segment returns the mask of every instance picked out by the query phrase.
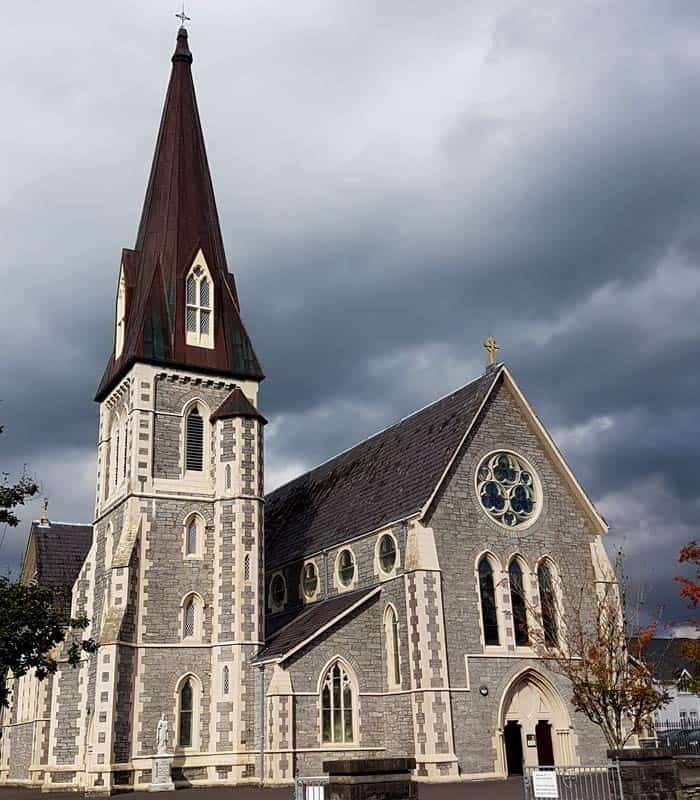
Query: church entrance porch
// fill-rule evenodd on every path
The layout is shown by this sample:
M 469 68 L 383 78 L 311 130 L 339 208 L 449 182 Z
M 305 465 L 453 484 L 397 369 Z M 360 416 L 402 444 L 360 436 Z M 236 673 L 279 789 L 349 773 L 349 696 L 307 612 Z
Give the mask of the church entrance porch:
M 574 749 L 571 723 L 568 712 L 560 695 L 550 682 L 540 673 L 534 670 L 528 670 L 515 677 L 504 693 L 501 705 L 499 733 L 501 742 L 497 771 L 508 776 L 523 774 L 523 767 L 574 765 L 579 762 Z

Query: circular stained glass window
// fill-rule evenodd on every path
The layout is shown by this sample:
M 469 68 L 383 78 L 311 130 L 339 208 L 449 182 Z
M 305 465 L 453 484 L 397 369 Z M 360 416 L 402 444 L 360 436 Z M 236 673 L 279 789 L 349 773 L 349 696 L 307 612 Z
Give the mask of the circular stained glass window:
M 521 457 L 509 452 L 502 451 L 491 454 L 484 458 L 477 470 L 476 487 L 480 502 L 486 513 L 500 524 L 509 528 L 518 528 L 525 527 L 535 519 L 539 510 L 539 483 L 532 467 Z
M 283 576 L 278 574 L 273 577 L 271 587 L 271 598 L 274 606 L 279 607 L 283 604 L 285 597 L 286 590 L 285 583 Z
M 308 599 L 314 596 L 316 592 L 318 584 L 318 576 L 316 566 L 314 562 L 308 562 L 304 565 L 303 574 L 303 579 L 302 581 L 304 594 Z
M 349 549 L 344 549 L 340 554 L 338 562 L 338 575 L 340 582 L 343 586 L 348 586 L 351 584 L 354 577 L 355 567 L 354 559 L 352 553 Z
M 390 573 L 394 568 L 396 561 L 396 544 L 394 538 L 389 534 L 385 534 L 381 539 L 379 545 L 379 559 L 381 568 L 384 573 Z

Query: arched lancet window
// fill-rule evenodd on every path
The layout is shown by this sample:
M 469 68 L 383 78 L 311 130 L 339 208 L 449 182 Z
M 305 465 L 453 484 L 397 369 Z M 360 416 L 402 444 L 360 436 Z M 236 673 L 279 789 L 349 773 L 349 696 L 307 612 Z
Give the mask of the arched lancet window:
M 119 482 L 120 464 L 121 466 L 120 455 L 120 422 L 118 416 L 115 416 L 112 426 L 111 439 L 110 443 L 111 451 L 110 465 L 111 473 L 111 484 L 116 487 Z
M 516 559 L 512 559 L 509 568 L 509 580 L 511 603 L 513 615 L 514 631 L 516 645 L 521 646 L 527 646 L 529 643 L 529 634 L 526 601 L 522 568 Z
M 196 264 L 187 276 L 186 283 L 186 338 L 187 344 L 203 347 L 213 347 L 213 295 L 211 279 L 206 269 L 200 264 Z
M 340 662 L 336 661 L 327 671 L 322 684 L 321 700 L 322 714 L 322 742 L 327 743 L 352 743 L 354 739 L 354 725 L 355 702 L 353 687 L 349 674 Z
M 124 417 L 123 430 L 122 455 L 122 472 L 121 477 L 125 479 L 127 475 L 128 455 L 128 417 Z
M 399 627 L 398 618 L 395 610 L 391 605 L 387 605 L 384 616 L 385 635 L 388 682 L 390 686 L 399 686 L 401 682 L 400 665 L 399 636 Z
M 499 645 L 500 642 L 493 567 L 488 557 L 484 555 L 478 564 L 479 584 L 482 618 L 484 633 L 484 640 L 486 645 Z
M 183 638 L 195 638 L 200 635 L 201 617 L 201 602 L 199 598 L 196 594 L 191 594 L 185 599 L 183 607 Z
M 188 413 L 186 419 L 185 464 L 185 469 L 189 471 L 203 472 L 204 448 L 204 425 L 202 416 L 197 406 L 194 406 Z
M 244 560 L 244 580 L 249 582 L 250 578 L 250 558 L 249 554 L 246 554 Z
M 187 524 L 186 535 L 186 555 L 196 555 L 198 548 L 198 532 L 197 519 L 196 517 L 192 517 Z
M 232 473 L 230 464 L 227 464 L 225 468 L 225 486 L 227 490 L 231 489 L 232 481 Z
M 550 566 L 546 561 L 542 561 L 538 566 L 537 573 L 542 619 L 542 624 L 545 644 L 555 648 L 558 644 L 558 632 L 556 598 L 552 570 Z
M 222 682 L 223 694 L 228 695 L 230 691 L 230 675 L 228 666 L 224 666 L 223 669 Z
M 192 743 L 194 708 L 194 695 L 191 678 L 187 678 L 180 690 L 179 695 L 179 719 L 178 744 L 182 747 L 191 747 Z

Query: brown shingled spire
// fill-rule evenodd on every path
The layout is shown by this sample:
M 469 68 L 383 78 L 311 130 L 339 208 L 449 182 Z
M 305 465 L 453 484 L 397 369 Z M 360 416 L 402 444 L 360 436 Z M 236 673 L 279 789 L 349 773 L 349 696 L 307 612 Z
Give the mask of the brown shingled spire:
M 187 30 L 181 26 L 172 60 L 172 69 L 135 247 L 130 256 L 129 272 L 133 280 L 133 288 L 127 294 L 126 324 L 123 350 L 119 358 L 111 357 L 95 398 L 100 401 L 133 363 L 138 361 L 183 367 L 194 370 L 256 380 L 263 379 L 262 371 L 240 316 L 235 280 L 228 270 L 191 72 L 192 55 L 189 48 Z M 185 279 L 200 248 L 211 273 L 214 296 L 214 349 L 187 345 L 185 330 Z

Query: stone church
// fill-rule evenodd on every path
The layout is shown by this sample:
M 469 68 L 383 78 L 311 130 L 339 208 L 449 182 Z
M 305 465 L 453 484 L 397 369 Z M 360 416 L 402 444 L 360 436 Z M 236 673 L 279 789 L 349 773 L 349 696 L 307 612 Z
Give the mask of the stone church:
M 587 764 L 605 757 L 601 733 L 569 704 L 569 686 L 534 653 L 531 632 L 540 630 L 551 644 L 566 636 L 567 591 L 593 595 L 597 582 L 609 579 L 611 568 L 601 542 L 608 529 L 504 364 L 496 363 L 465 385 L 265 496 L 263 451 L 265 420 L 258 406 L 262 369 L 242 319 L 236 281 L 228 269 L 193 84 L 187 31 L 180 28 L 136 244 L 121 253 L 115 305 L 114 346 L 98 389 L 99 423 L 94 524 L 53 523 L 46 514 L 31 527 L 21 579 L 69 589 L 71 611 L 86 614 L 100 649 L 75 668 L 62 661 L 56 674 L 38 682 L 31 674 L 11 683 L 11 706 L 2 713 L 0 782 L 96 792 L 148 787 L 160 714 L 168 720 L 176 785 L 291 783 L 296 775 L 318 775 L 326 758 L 412 756 L 417 780 L 450 781 L 504 777 L 529 764 Z

